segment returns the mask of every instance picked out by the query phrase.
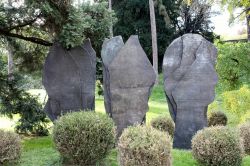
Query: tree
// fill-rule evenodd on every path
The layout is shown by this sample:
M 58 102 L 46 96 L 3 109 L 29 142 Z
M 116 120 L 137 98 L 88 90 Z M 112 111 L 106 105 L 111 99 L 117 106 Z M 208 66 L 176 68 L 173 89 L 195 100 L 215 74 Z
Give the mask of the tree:
M 13 55 L 17 60 L 19 71 L 22 70 L 28 72 L 36 70 L 40 70 L 49 46 L 51 46 L 54 41 L 59 41 L 66 49 L 70 49 L 76 46 L 81 45 L 86 38 L 91 38 L 94 49 L 99 50 L 105 37 L 109 36 L 109 28 L 112 22 L 114 22 L 114 16 L 112 12 L 108 10 L 108 4 L 103 2 L 92 4 L 85 2 L 77 6 L 73 6 L 72 0 L 8 0 L 14 3 L 9 3 L 6 1 L 0 1 L 0 39 L 1 41 L 6 38 L 10 39 L 9 43 L 12 48 Z M 19 113 L 21 117 L 20 123 L 23 127 L 16 129 L 22 131 L 33 130 L 34 125 L 40 129 L 41 129 L 40 121 L 41 122 L 45 121 L 46 115 L 42 112 L 41 105 L 36 99 L 24 91 L 19 85 L 20 80 L 19 76 L 15 76 L 15 79 L 11 80 L 6 79 L 6 75 L 4 73 L 0 73 L 0 108 L 1 113 L 9 116 Z M 100 54 L 98 51 L 96 55 Z
M 211 26 L 211 22 L 210 18 L 215 14 L 211 10 L 212 2 L 209 0 L 203 0 L 205 1 L 197 0 L 194 0 L 190 1 L 183 1 L 180 7 L 180 16 L 178 24 L 178 32 L 179 36 L 180 36 L 186 33 L 194 33 L 202 35 L 203 37 L 212 42 L 214 42 L 213 41 L 215 37 L 213 33 L 213 27 Z
M 225 7 L 226 6 L 231 16 L 230 19 L 231 21 L 229 22 L 232 22 L 238 18 L 242 16 L 245 16 L 247 25 L 247 29 L 248 41 L 250 41 L 250 1 L 248 0 L 221 0 L 220 2 L 223 7 Z M 234 13 L 235 9 L 237 9 L 238 8 L 242 8 L 242 12 L 240 14 L 236 15 Z
M 111 23 L 110 28 L 110 37 L 113 37 L 113 25 Z M 112 0 L 109 0 L 109 10 L 112 11 Z
M 231 43 L 219 44 L 217 45 L 219 52 L 218 51 L 218 56 L 216 68 L 219 75 L 219 85 L 220 90 L 226 91 L 235 90 L 244 85 L 242 84 L 250 85 L 250 63 L 249 65 L 250 57 L 250 44 L 249 42 L 247 43 Z
M 102 0 L 98 1 L 98 3 L 91 4 L 87 2 L 78 3 L 78 5 L 73 6 L 72 4 L 73 0 L 23 0 L 11 0 L 15 3 L 12 5 L 7 5 L 7 1 L 0 2 L 0 37 L 11 37 L 14 41 L 12 47 L 14 47 L 14 59 L 18 58 L 18 68 L 27 71 L 41 70 L 41 68 L 48 50 L 46 47 L 51 46 L 54 41 L 59 41 L 65 48 L 70 49 L 70 48 L 81 44 L 86 38 L 90 38 L 94 49 L 97 50 L 97 57 L 100 57 L 100 52 L 103 40 L 109 36 L 109 29 L 115 21 L 114 13 L 108 9 L 108 4 Z M 102 72 L 98 72 L 98 76 L 101 80 L 100 73 Z
M 122 35 L 125 41 L 128 39 L 130 35 L 138 35 L 141 44 L 147 55 L 153 54 L 152 53 L 151 31 L 150 16 L 149 5 L 148 1 L 134 0 L 113 0 L 113 8 L 116 14 L 118 20 L 116 24 L 114 24 L 114 35 Z M 157 38 L 159 59 L 158 60 L 159 67 L 161 67 L 163 58 L 166 48 L 172 41 L 176 36 L 176 32 L 177 26 L 176 28 L 177 19 L 179 15 L 179 1 L 173 0 L 164 0 L 163 3 L 165 7 L 166 5 L 166 10 L 168 14 L 170 22 L 167 27 L 164 20 L 164 16 L 160 15 L 159 9 L 157 6 L 155 13 L 157 32 Z M 150 56 L 148 57 L 152 62 L 152 57 Z
M 13 117 L 13 114 L 19 114 L 20 118 L 15 128 L 18 133 L 26 133 L 40 135 L 48 135 L 47 123 L 50 121 L 46 118 L 45 114 L 42 110 L 42 105 L 38 102 L 36 98 L 32 96 L 19 87 L 20 86 L 19 81 L 20 81 L 19 77 L 21 77 L 19 75 L 15 75 L 11 81 L 7 78 L 9 78 L 7 71 L 7 66 L 2 53 L 0 55 L 0 109 L 0 113 L 5 115 L 11 118 Z
M 158 56 L 157 39 L 156 27 L 155 16 L 154 4 L 153 0 L 149 0 L 150 16 L 151 28 L 152 44 L 153 60 L 153 67 L 155 71 L 156 75 L 156 79 L 155 83 L 158 84 Z
M 8 79 L 11 80 L 13 79 L 14 66 L 13 57 L 13 53 L 14 55 L 13 51 L 14 51 L 12 46 L 11 44 L 11 40 L 10 38 L 6 38 L 6 46 L 8 53 Z
M 97 3 L 92 5 L 85 2 L 80 5 L 76 7 L 72 5 L 72 0 L 25 0 L 23 3 L 19 2 L 19 5 L 6 6 L 6 3 L 1 3 L 0 10 L 0 35 L 7 36 L 17 38 L 38 44 L 46 46 L 52 46 L 52 40 L 57 40 L 61 42 L 65 48 L 70 49 L 70 48 L 81 44 L 86 38 L 90 38 L 97 35 L 99 37 L 94 39 L 101 40 L 107 33 L 113 19 L 113 14 L 107 8 L 107 4 L 104 2 Z M 41 33 L 46 33 L 48 38 L 43 39 L 36 36 L 28 36 L 28 30 L 35 30 Z

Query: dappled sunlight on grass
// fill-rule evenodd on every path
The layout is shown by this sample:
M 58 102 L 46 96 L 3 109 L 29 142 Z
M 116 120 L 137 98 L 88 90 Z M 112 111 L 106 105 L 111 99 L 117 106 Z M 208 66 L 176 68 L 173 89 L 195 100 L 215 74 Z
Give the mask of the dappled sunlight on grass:
M 96 99 L 95 102 L 95 111 L 98 112 L 105 113 L 104 102 L 104 100 L 102 99 Z
M 11 119 L 5 116 L 0 116 L 0 129 L 11 130 L 9 131 L 14 131 L 14 128 L 19 118 L 19 117 L 18 115 L 14 115 L 13 118 L 14 119 Z
M 168 110 L 168 107 L 166 101 L 165 103 L 163 102 L 150 101 L 149 104 L 149 111 L 147 112 L 146 119 L 147 117 L 146 121 L 149 122 L 154 118 L 156 118 L 158 116 L 162 115 L 166 115 L 170 117 Z M 104 102 L 104 100 L 102 99 L 96 99 L 96 106 L 95 111 L 98 112 L 105 113 Z
M 150 101 L 149 104 L 149 111 L 147 113 L 146 118 L 146 122 L 149 123 L 150 123 L 151 120 L 158 117 L 159 116 L 165 116 L 170 117 L 170 115 L 168 111 L 168 107 L 166 101 L 165 103 L 163 102 Z

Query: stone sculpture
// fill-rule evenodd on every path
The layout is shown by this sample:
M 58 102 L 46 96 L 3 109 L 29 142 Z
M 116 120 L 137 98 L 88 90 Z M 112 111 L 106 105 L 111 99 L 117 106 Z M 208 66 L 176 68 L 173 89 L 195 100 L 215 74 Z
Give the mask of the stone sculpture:
M 145 119 L 146 113 L 148 109 L 148 100 L 153 86 L 156 78 L 156 75 L 150 62 L 147 57 L 138 40 L 138 36 L 131 36 L 125 44 L 124 44 L 121 36 L 118 36 L 104 42 L 102 50 L 102 55 L 104 70 L 103 69 L 104 79 L 104 89 L 105 107 L 106 111 L 113 119 L 117 127 L 117 136 L 120 136 L 124 128 L 131 125 L 144 123 Z
M 81 46 L 76 47 L 69 50 L 64 49 L 58 42 L 55 42 L 51 48 L 47 57 L 44 65 L 43 78 L 43 84 L 48 94 L 48 100 L 45 107 L 45 111 L 51 120 L 53 121 L 62 114 L 73 111 L 86 110 L 94 110 L 95 104 L 95 91 L 96 69 L 96 54 L 93 48 L 92 48 L 90 40 L 86 40 L 84 44 Z
M 175 123 L 174 147 L 184 149 L 191 149 L 191 140 L 194 134 L 199 130 L 207 126 L 207 106 L 214 100 L 215 94 L 215 86 L 218 82 L 218 78 L 215 70 L 215 66 L 217 55 L 217 50 L 214 45 L 206 40 L 202 36 L 195 34 L 187 34 L 174 40 L 167 49 L 165 53 L 163 62 L 164 84 L 166 95 L 171 116 Z

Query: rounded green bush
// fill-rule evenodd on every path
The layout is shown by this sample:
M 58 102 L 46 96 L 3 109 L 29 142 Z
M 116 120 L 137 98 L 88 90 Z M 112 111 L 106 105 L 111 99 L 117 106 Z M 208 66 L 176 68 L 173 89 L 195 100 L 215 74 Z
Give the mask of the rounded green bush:
M 243 147 L 241 139 L 239 137 L 238 133 L 233 130 L 223 126 L 216 126 L 214 127 L 206 128 L 202 130 L 198 131 L 198 133 L 193 137 L 192 142 L 192 152 L 194 157 L 201 165 L 210 166 L 240 166 L 242 161 Z
M 171 166 L 171 154 L 172 144 L 170 136 L 166 133 L 164 133 L 151 127 L 143 126 L 137 126 L 133 127 L 130 127 L 124 130 L 124 131 L 119 139 L 118 145 L 119 157 L 120 166 Z
M 115 129 L 114 124 L 111 118 L 104 114 L 91 112 L 78 112 L 70 113 L 61 117 L 58 121 L 56 121 L 54 126 L 53 133 L 53 139 L 55 143 L 56 147 L 64 159 L 72 164 L 81 165 L 87 165 L 89 166 L 94 165 L 102 161 L 114 146 L 115 142 Z
M 5 130 L 0 129 L 0 164 L 6 162 L 12 162 L 19 159 L 21 154 L 21 141 L 19 137 L 16 133 L 8 131 L 3 131 Z
M 249 122 L 247 123 L 246 123 L 242 125 L 241 125 L 239 129 L 240 129 L 240 135 L 243 141 L 244 149 L 245 153 L 249 155 L 250 155 L 250 122 Z
M 225 126 L 227 125 L 227 121 L 228 121 L 227 117 L 225 113 L 220 111 L 215 111 L 217 112 L 211 112 L 211 113 L 208 118 L 208 126 Z
M 174 135 L 175 125 L 172 119 L 169 118 L 164 116 L 158 116 L 158 117 L 152 120 L 151 122 L 151 126 L 159 130 L 163 131 L 168 132 L 169 135 L 173 138 Z

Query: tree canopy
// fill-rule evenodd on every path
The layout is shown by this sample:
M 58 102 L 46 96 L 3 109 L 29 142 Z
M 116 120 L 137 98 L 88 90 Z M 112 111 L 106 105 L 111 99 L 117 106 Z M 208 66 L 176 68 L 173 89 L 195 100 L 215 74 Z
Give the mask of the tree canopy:
M 20 83 L 23 79 L 21 72 L 25 72 L 30 73 L 36 71 L 41 71 L 42 66 L 46 55 L 48 51 L 48 46 L 52 45 L 54 41 L 58 41 L 67 49 L 77 46 L 82 44 L 85 39 L 89 38 L 92 40 L 92 44 L 95 50 L 100 50 L 104 38 L 109 36 L 109 28 L 112 22 L 114 22 L 114 14 L 108 10 L 108 4 L 105 2 L 101 2 L 92 4 L 85 2 L 80 4 L 74 5 L 72 0 L 9 0 L 0 2 L 0 44 L 1 48 L 10 46 L 11 52 L 14 56 L 14 61 L 18 68 L 18 72 L 12 73 L 15 75 L 13 79 L 8 79 L 6 56 L 5 55 L 9 52 L 0 52 L 0 113 L 10 117 L 14 114 L 19 114 L 21 118 L 16 128 L 17 132 L 29 132 L 37 134 L 47 134 L 46 123 L 48 120 L 45 114 L 42 110 L 42 106 L 35 97 L 26 92 L 20 85 Z
M 70 48 L 81 44 L 86 38 L 90 38 L 94 41 L 103 39 L 108 32 L 108 29 L 113 19 L 113 14 L 107 8 L 107 3 L 103 2 L 91 4 L 87 2 L 85 2 L 75 7 L 72 0 L 23 0 L 25 1 L 17 0 L 10 3 L 4 2 L 0 3 L 0 34 L 6 36 L 13 37 L 46 46 L 51 46 L 53 41 L 56 40 L 60 41 L 65 48 Z M 33 34 L 31 32 L 43 34 L 43 38 Z M 93 37 L 99 37 L 94 39 Z
M 230 23 L 234 22 L 237 18 L 244 17 L 246 18 L 247 29 L 248 41 L 250 41 L 250 1 L 248 0 L 221 0 L 221 5 L 224 7 L 226 7 L 230 14 Z M 235 14 L 234 11 L 239 8 L 242 8 L 242 12 L 238 14 Z
M 157 34 L 157 40 L 159 51 L 159 66 L 163 65 L 162 64 L 163 56 L 167 46 L 171 43 L 173 39 L 186 33 L 197 33 L 212 41 L 214 37 L 212 32 L 213 28 L 210 25 L 210 18 L 212 14 L 211 10 L 211 3 L 208 1 L 203 1 L 195 0 L 189 4 L 182 0 L 154 0 L 155 5 Z M 134 0 L 122 0 L 118 1 L 113 1 L 113 8 L 116 14 L 118 20 L 116 24 L 114 24 L 114 35 L 122 35 L 126 40 L 130 35 L 137 34 L 144 49 L 148 55 L 151 55 L 151 32 L 150 21 L 149 6 L 148 1 Z M 150 60 L 153 57 L 149 56 Z
M 44 62 L 48 50 L 47 46 L 51 46 L 54 41 L 58 41 L 67 49 L 80 45 L 81 45 L 86 38 L 90 38 L 93 46 L 99 57 L 102 43 L 104 39 L 109 36 L 109 28 L 112 22 L 115 22 L 114 12 L 108 10 L 108 5 L 105 1 L 96 3 L 83 2 L 79 4 L 74 4 L 72 0 L 9 0 L 0 2 L 0 38 L 4 39 L 7 37 L 11 39 L 11 44 L 13 49 L 14 59 L 16 65 L 20 71 L 32 72 L 33 71 L 40 71 Z

